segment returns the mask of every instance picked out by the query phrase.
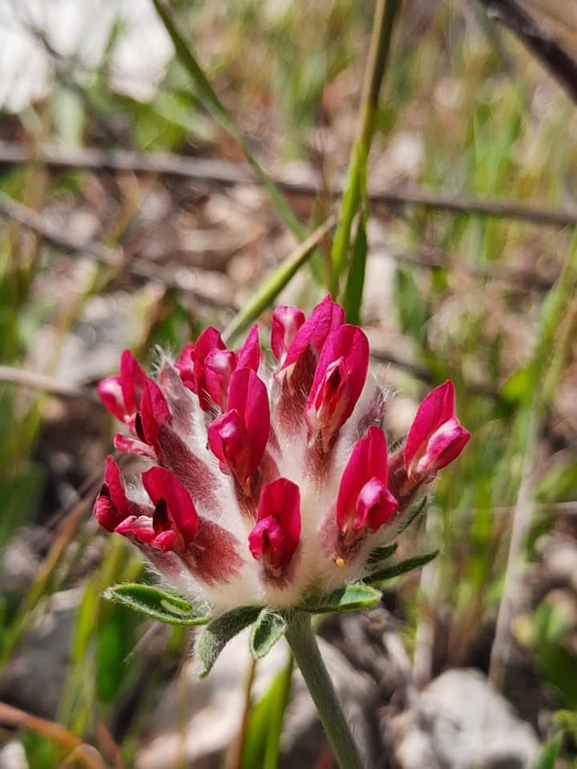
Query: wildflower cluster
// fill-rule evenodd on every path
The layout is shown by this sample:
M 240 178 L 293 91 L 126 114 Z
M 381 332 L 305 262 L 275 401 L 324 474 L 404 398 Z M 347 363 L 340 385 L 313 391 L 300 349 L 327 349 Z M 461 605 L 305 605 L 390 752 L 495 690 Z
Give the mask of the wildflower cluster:
M 203 332 L 196 342 L 187 344 L 174 361 L 162 359 L 155 381 L 148 377 L 129 351 L 122 353 L 120 374 L 103 380 L 98 391 L 104 406 L 127 427 L 125 432 L 114 437 L 116 450 L 144 457 L 150 464 L 135 487 L 127 488 L 115 460 L 108 458 L 103 486 L 93 510 L 103 528 L 121 534 L 136 544 L 163 578 L 182 593 L 222 611 L 240 606 L 297 607 L 310 593 L 323 594 L 371 575 L 370 555 L 393 540 L 401 518 L 429 481 L 460 454 L 471 436 L 455 418 L 454 387 L 449 381 L 432 391 L 421 404 L 403 447 L 389 453 L 382 426 L 385 404 L 384 392 L 369 379 L 369 342 L 361 329 L 345 323 L 343 309 L 327 296 L 306 319 L 300 310 L 284 305 L 273 312 L 270 347 L 276 363 L 271 371 L 262 354 L 256 326 L 252 329 L 240 351 L 229 350 L 214 327 Z

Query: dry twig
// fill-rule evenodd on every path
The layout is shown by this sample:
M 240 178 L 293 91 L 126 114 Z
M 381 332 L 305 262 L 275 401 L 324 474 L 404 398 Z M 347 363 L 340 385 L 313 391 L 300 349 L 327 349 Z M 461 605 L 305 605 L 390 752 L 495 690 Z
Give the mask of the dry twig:
M 548 70 L 566 92 L 573 102 L 577 104 L 577 63 L 559 41 L 554 38 L 525 10 L 514 0 L 478 0 L 485 8 L 488 14 L 512 32 L 525 46 Z
M 0 382 L 11 383 L 27 388 L 35 390 L 40 390 L 64 398 L 77 398 L 92 401 L 96 403 L 100 402 L 97 398 L 95 392 L 90 388 L 64 383 L 55 378 L 35 372 L 20 368 L 13 367 L 5 365 L 0 365 Z
M 222 307 L 222 303 L 217 303 L 213 297 L 192 285 L 193 277 L 187 281 L 184 275 L 178 274 L 171 270 L 142 259 L 126 259 L 121 248 L 113 249 L 95 241 L 85 241 L 71 237 L 49 223 L 44 216 L 19 203 L 0 192 L 0 217 L 16 221 L 23 226 L 41 236 L 45 242 L 57 249 L 74 256 L 88 256 L 100 263 L 120 270 L 124 269 L 131 274 L 161 283 L 166 286 L 189 294 L 204 305 Z
M 29 729 L 57 745 L 69 757 L 75 759 L 76 765 L 87 769 L 106 769 L 106 765 L 101 754 L 92 746 L 82 742 L 78 737 L 57 723 L 31 715 L 24 711 L 4 703 L 0 703 L 0 723 L 13 727 Z
M 210 185 L 232 186 L 258 183 L 248 166 L 221 160 L 193 158 L 164 153 L 141 153 L 124 150 L 103 150 L 92 148 L 64 152 L 48 147 L 36 150 L 34 156 L 20 144 L 0 142 L 0 165 L 11 166 L 34 161 L 42 163 L 52 169 L 84 169 L 99 173 L 131 172 L 137 174 L 156 174 L 186 179 Z M 401 191 L 371 189 L 369 193 L 370 202 L 390 207 L 421 207 L 436 211 L 526 221 L 539 225 L 559 228 L 577 224 L 577 212 L 547 210 L 533 206 L 526 206 L 508 201 L 502 201 L 456 197 L 419 190 L 405 190 Z M 283 192 L 289 195 L 308 197 L 317 197 L 319 185 L 311 171 L 311 181 L 293 182 L 284 177 L 271 177 L 274 184 Z M 343 193 L 343 188 L 337 187 L 330 191 L 332 198 L 339 198 Z

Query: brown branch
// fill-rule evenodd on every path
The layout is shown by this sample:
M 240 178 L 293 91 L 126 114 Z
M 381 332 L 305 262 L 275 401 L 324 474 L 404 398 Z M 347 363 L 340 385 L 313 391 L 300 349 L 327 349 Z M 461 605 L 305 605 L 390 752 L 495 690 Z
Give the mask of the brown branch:
M 98 243 L 80 240 L 64 233 L 61 227 L 54 227 L 47 222 L 44 216 L 30 208 L 19 203 L 0 191 L 0 217 L 15 221 L 34 232 L 42 236 L 45 242 L 67 253 L 78 253 L 90 256 L 100 263 L 114 267 L 121 267 L 124 261 L 121 250 L 112 249 Z
M 92 148 L 64 152 L 48 147 L 35 151 L 34 155 L 20 144 L 0 142 L 0 167 L 18 165 L 33 161 L 40 162 L 53 169 L 82 169 L 100 173 L 119 173 L 152 174 L 187 179 L 207 184 L 229 187 L 241 184 L 254 184 L 258 183 L 248 166 L 221 160 L 185 157 L 166 153 L 141 153 L 125 150 L 103 150 Z M 372 189 L 368 192 L 371 203 L 394 207 L 415 206 L 459 215 L 464 214 L 525 221 L 549 227 L 564 227 L 577 225 L 577 212 L 555 211 L 505 201 L 457 197 L 419 190 L 396 191 Z M 273 176 L 272 180 L 285 194 L 306 197 L 315 197 L 318 192 L 318 181 L 311 171 L 311 181 L 294 182 L 282 177 Z M 334 199 L 343 195 L 343 189 L 338 187 L 329 192 Z
M 41 390 L 60 397 L 67 398 L 77 398 L 89 400 L 95 403 L 100 403 L 93 389 L 76 385 L 63 383 L 55 378 L 35 372 L 24 369 L 4 365 L 0 365 L 0 382 L 16 384 L 23 387 L 35 390 Z
M 7 704 L 0 702 L 0 723 L 7 726 L 28 729 L 38 734 L 56 745 L 65 753 L 67 757 L 75 759 L 75 764 L 86 769 L 107 769 L 101 754 L 94 747 L 83 742 L 75 735 L 57 723 L 34 716 L 24 711 Z
M 548 70 L 566 92 L 573 102 L 577 104 L 577 63 L 564 47 L 514 0 L 478 0 L 485 8 L 489 16 L 499 22 L 513 33 L 520 41 Z
M 206 304 L 212 306 L 216 304 L 213 298 L 204 294 L 176 277 L 165 268 L 142 259 L 124 260 L 122 249 L 113 249 L 93 241 L 82 241 L 63 234 L 62 229 L 51 226 L 42 215 L 12 199 L 0 192 L 0 217 L 9 218 L 37 233 L 50 245 L 67 253 L 89 255 L 99 263 L 118 268 L 125 266 L 128 272 L 147 279 L 154 280 L 181 291 L 190 293 Z M 496 264 L 488 266 L 461 265 L 462 269 L 475 277 L 519 284 L 540 291 L 547 291 L 553 286 L 554 280 L 505 266 Z M 424 251 L 418 252 L 390 253 L 391 258 L 400 263 L 407 263 L 426 269 L 448 269 L 452 266 L 439 254 L 433 254 Z
M 0 217 L 16 221 L 25 227 L 41 236 L 45 242 L 57 249 L 72 255 L 89 256 L 99 263 L 119 270 L 124 269 L 131 274 L 160 282 L 164 285 L 189 294 L 205 305 L 223 307 L 214 298 L 186 282 L 184 278 L 175 275 L 171 270 L 142 259 L 125 259 L 122 248 L 113 249 L 94 241 L 83 241 L 65 234 L 61 227 L 57 228 L 46 221 L 45 217 L 0 192 Z M 230 308 L 237 310 L 236 306 Z

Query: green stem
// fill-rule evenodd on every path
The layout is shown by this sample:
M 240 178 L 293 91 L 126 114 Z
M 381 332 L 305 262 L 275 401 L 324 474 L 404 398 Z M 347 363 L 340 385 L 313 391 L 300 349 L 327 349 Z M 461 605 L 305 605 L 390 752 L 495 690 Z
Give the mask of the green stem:
M 379 96 L 389 54 L 394 21 L 403 0 L 377 0 L 360 107 L 359 122 L 355 143 L 353 147 L 347 180 L 339 214 L 339 224 L 336 232 L 332 250 L 333 276 L 331 290 L 332 297 L 338 299 L 339 279 L 345 265 L 354 217 L 359 207 L 359 201 L 365 200 L 367 196 L 366 174 L 369 153 L 374 131 L 375 116 L 378 106 Z
M 250 145 L 236 125 L 234 120 L 224 107 L 202 68 L 195 57 L 192 47 L 182 36 L 173 19 L 169 3 L 165 0 L 152 0 L 153 4 L 158 15 L 173 43 L 177 58 L 187 71 L 196 87 L 198 96 L 212 116 L 220 125 L 239 145 L 256 177 L 267 191 L 279 215 L 287 227 L 300 242 L 304 237 L 304 229 L 288 203 L 283 197 L 275 184 L 266 173 L 251 150 Z
M 334 686 L 323 661 L 311 625 L 311 615 L 298 611 L 289 622 L 286 637 L 311 695 L 340 769 L 363 769 L 363 763 L 348 724 L 339 704 Z
M 238 338 L 274 300 L 289 281 L 309 258 L 319 243 L 334 226 L 336 219 L 332 216 L 303 241 L 293 253 L 289 255 L 253 294 L 250 300 L 233 318 L 222 334 L 223 338 L 228 345 Z

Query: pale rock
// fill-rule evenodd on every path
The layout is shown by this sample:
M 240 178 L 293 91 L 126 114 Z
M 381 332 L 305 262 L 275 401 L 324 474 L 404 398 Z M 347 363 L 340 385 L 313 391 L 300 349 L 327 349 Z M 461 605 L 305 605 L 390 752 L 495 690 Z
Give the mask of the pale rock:
M 24 748 L 21 743 L 16 740 L 11 740 L 0 748 L 0 769 L 29 769 L 29 764 L 27 760 Z
M 531 769 L 539 753 L 540 745 L 530 726 L 515 715 L 510 704 L 490 686 L 483 674 L 477 670 L 447 670 L 417 696 L 411 709 L 396 716 L 386 726 L 388 739 L 393 747 L 393 766 L 397 769 L 459 769 Z

